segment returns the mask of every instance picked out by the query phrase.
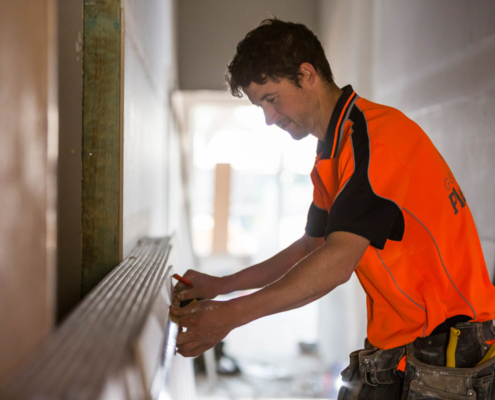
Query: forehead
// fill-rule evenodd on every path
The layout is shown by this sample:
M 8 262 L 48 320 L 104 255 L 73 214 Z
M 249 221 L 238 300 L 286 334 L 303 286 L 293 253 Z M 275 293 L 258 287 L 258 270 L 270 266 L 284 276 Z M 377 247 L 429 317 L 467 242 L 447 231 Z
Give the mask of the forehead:
M 258 103 L 265 95 L 277 92 L 284 86 L 286 79 L 282 78 L 278 83 L 272 80 L 268 80 L 266 83 L 261 85 L 254 82 L 251 82 L 249 86 L 243 88 L 244 93 L 248 96 L 249 100 L 253 103 Z

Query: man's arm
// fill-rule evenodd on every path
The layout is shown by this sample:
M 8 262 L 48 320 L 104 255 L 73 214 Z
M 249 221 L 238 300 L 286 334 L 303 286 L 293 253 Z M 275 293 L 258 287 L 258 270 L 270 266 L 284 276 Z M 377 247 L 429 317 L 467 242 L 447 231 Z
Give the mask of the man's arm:
M 195 356 L 212 347 L 221 340 L 233 329 L 265 316 L 303 306 L 323 296 L 348 280 L 357 266 L 369 245 L 369 240 L 357 235 L 346 232 L 333 232 L 328 238 L 326 243 L 294 266 L 286 275 L 274 283 L 252 294 L 225 302 L 203 301 L 195 303 L 183 308 L 171 307 L 171 313 L 179 318 L 180 326 L 187 328 L 187 332 L 180 333 L 177 342 L 180 353 L 185 356 Z
M 283 278 L 269 286 L 249 296 L 233 299 L 234 307 L 242 311 L 242 325 L 265 316 L 301 307 L 322 297 L 340 285 L 348 281 L 369 245 L 369 240 L 355 234 L 346 232 L 335 232 L 329 236 L 327 242 L 323 246 L 294 266 Z
M 217 295 L 226 294 L 239 290 L 257 289 L 269 285 L 282 277 L 291 268 L 302 259 L 324 244 L 324 237 L 317 238 L 305 235 L 293 243 L 288 247 L 269 259 L 265 261 L 228 276 L 218 278 L 191 270 L 187 271 L 184 277 L 192 282 L 193 288 L 188 290 L 181 284 L 176 286 L 180 293 L 176 296 L 180 301 L 195 298 L 204 298 L 211 299 L 216 297 Z

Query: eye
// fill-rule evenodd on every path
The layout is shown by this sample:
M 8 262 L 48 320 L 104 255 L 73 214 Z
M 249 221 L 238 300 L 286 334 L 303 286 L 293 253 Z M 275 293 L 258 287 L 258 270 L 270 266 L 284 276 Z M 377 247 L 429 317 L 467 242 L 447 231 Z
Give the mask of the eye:
M 271 104 L 273 104 L 275 99 L 276 98 L 270 98 L 272 99 L 267 99 L 267 102 Z

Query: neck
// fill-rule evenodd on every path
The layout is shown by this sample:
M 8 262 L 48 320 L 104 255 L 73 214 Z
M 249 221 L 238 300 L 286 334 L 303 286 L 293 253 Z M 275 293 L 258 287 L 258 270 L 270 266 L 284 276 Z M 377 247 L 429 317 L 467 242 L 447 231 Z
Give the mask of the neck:
M 343 91 L 333 82 L 325 86 L 322 90 L 318 97 L 318 109 L 316 119 L 315 129 L 312 135 L 316 137 L 321 141 L 325 142 L 327 133 L 327 129 L 333 112 L 337 102 L 341 96 Z

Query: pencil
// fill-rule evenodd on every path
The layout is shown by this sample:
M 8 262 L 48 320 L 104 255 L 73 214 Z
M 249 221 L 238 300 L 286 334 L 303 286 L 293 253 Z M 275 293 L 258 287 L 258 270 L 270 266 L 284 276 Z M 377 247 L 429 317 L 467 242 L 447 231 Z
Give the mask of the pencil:
M 188 286 L 192 287 L 192 283 L 188 280 L 184 278 L 177 274 L 174 274 L 173 277 L 174 278 L 178 280 L 180 282 Z

